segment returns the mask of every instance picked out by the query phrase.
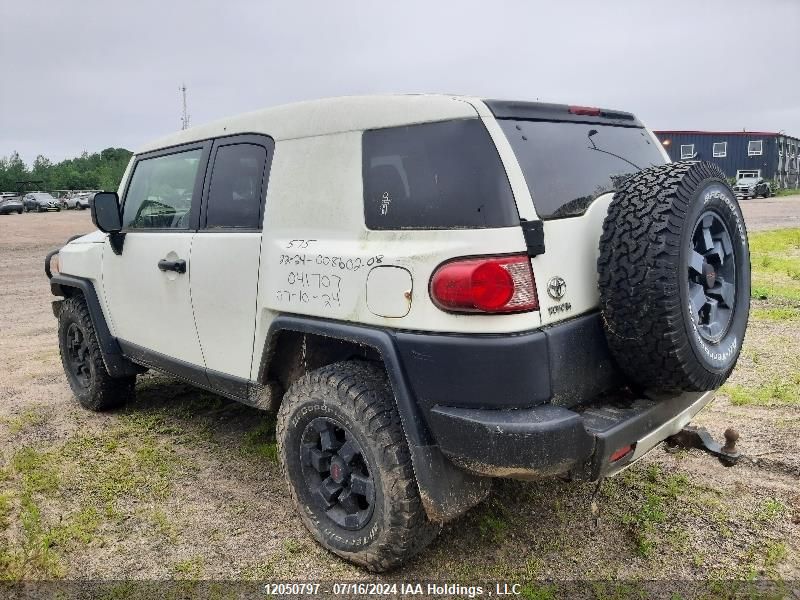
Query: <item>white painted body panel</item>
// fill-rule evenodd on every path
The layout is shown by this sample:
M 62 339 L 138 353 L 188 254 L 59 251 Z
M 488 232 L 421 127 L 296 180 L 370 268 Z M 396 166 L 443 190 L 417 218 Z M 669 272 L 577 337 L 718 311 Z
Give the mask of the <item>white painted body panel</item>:
M 123 253 L 118 257 L 106 246 L 103 258 L 103 289 L 114 336 L 123 340 L 193 365 L 204 367 L 204 362 L 197 336 L 190 294 L 192 263 L 190 258 L 191 244 L 194 232 L 142 232 L 130 233 L 126 236 Z M 187 273 L 163 272 L 157 266 L 160 259 L 187 261 Z
M 239 233 L 216 232 L 196 234 L 192 242 L 191 255 L 191 302 L 206 368 L 245 379 L 249 378 L 253 352 L 260 251 L 262 237 L 260 233 Z
M 101 307 L 112 332 L 109 312 L 102 291 L 102 272 L 103 256 L 106 246 L 102 243 L 90 243 L 85 239 L 95 234 L 90 234 L 72 241 L 59 251 L 59 271 L 82 277 L 92 282 L 95 287 Z M 98 231 L 101 241 L 105 239 L 106 235 Z
M 532 266 L 536 279 L 542 324 L 548 324 L 583 314 L 597 308 L 599 304 L 598 276 L 596 266 L 599 253 L 599 243 L 602 232 L 602 225 L 614 194 L 606 194 L 597 198 L 589 207 L 583 216 L 545 221 L 544 226 L 546 252 L 531 259 Z M 547 284 L 553 277 L 561 277 L 566 285 L 564 296 L 558 300 L 548 295 Z M 551 313 L 550 309 L 565 304 L 569 303 L 569 309 Z

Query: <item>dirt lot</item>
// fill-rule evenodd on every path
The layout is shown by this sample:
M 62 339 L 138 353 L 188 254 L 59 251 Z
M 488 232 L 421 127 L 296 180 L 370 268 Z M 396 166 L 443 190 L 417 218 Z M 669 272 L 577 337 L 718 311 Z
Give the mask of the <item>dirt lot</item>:
M 0 302 L 4 308 L 0 357 L 0 579 L 248 579 L 370 579 L 368 575 L 315 546 L 295 516 L 276 465 L 272 421 L 258 411 L 190 387 L 163 375 L 149 374 L 139 379 L 136 402 L 122 411 L 96 415 L 78 408 L 62 375 L 47 281 L 42 271 L 43 255 L 72 235 L 92 229 L 88 212 L 0 216 Z M 661 447 L 622 475 L 604 483 L 592 511 L 593 485 L 550 481 L 534 483 L 500 482 L 488 501 L 446 528 L 436 543 L 393 577 L 409 581 L 524 581 L 526 597 L 549 598 L 547 580 L 589 579 L 602 581 L 764 579 L 780 582 L 800 579 L 800 239 L 799 229 L 753 238 L 755 279 L 752 321 L 740 363 L 731 381 L 697 420 L 719 438 L 730 424 L 741 431 L 742 462 L 730 470 L 699 450 L 668 453 Z M 746 202 L 744 208 L 750 230 L 798 224 L 800 197 Z
M 800 227 L 800 195 L 773 197 L 768 199 L 748 200 L 743 200 L 741 204 L 747 223 L 748 230 L 752 232 L 779 228 Z

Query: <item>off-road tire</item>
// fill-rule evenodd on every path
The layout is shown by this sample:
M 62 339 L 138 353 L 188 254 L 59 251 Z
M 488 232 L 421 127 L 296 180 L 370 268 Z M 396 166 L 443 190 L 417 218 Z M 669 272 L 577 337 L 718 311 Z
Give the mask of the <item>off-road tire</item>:
M 409 451 L 391 388 L 381 366 L 363 361 L 347 361 L 332 364 L 310 372 L 291 385 L 283 399 L 277 418 L 277 441 L 281 465 L 294 503 L 304 525 L 321 545 L 338 556 L 374 572 L 382 572 L 396 567 L 428 545 L 438 535 L 439 527 L 428 520 L 422 505 Z M 301 445 L 303 433 L 312 421 L 319 418 L 332 419 L 342 424 L 355 438 L 363 450 L 363 457 L 374 482 L 375 500 L 371 517 L 362 528 L 354 531 L 338 526 L 315 498 L 304 477 L 301 456 Z
M 75 396 L 83 407 L 93 411 L 103 411 L 118 408 L 134 398 L 135 391 L 135 375 L 117 378 L 110 376 L 105 366 L 96 333 L 84 297 L 77 295 L 65 299 L 61 304 L 58 319 L 58 328 L 59 348 L 66 377 Z M 89 374 L 87 385 L 83 385 L 80 380 L 71 370 L 67 346 L 67 332 L 74 324 L 83 336 L 88 350 L 87 362 Z
M 640 388 L 661 391 L 703 391 L 716 389 L 726 380 L 736 364 L 744 337 L 749 313 L 750 267 L 746 230 L 739 205 L 721 170 L 715 164 L 679 162 L 648 168 L 624 180 L 612 200 L 603 226 L 598 263 L 600 303 L 607 340 L 619 367 Z M 698 285 L 690 281 L 693 271 L 688 267 L 698 226 L 703 228 L 709 214 L 728 230 L 732 254 L 727 264 L 735 267 L 734 298 L 727 296 L 731 306 L 726 326 L 719 329 L 719 341 L 701 336 L 703 315 L 696 317 L 689 300 L 689 291 Z

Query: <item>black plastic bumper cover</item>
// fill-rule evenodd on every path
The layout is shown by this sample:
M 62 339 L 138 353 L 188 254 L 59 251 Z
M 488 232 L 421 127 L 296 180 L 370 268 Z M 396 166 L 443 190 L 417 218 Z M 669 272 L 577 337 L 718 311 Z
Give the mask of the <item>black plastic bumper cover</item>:
M 610 458 L 614 452 L 627 445 L 632 445 L 686 410 L 705 396 L 700 393 L 687 393 L 668 398 L 633 400 L 621 405 L 592 406 L 580 412 L 552 405 L 545 405 L 527 409 L 487 410 L 438 406 L 431 411 L 429 418 L 432 431 L 443 453 L 465 470 L 485 476 L 531 478 L 568 474 L 576 478 L 594 480 L 618 470 L 631 460 L 633 453 L 611 464 Z

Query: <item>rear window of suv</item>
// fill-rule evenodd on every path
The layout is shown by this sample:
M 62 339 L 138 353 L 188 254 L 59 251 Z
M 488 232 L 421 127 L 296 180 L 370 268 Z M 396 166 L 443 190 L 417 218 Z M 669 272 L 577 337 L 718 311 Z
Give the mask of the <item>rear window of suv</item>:
M 507 137 L 522 169 L 538 215 L 542 219 L 555 219 L 581 215 L 598 196 L 614 190 L 618 182 L 626 176 L 653 165 L 664 164 L 665 160 L 659 148 L 645 129 L 638 127 L 629 127 L 592 123 L 497 119 Z
M 519 218 L 510 185 L 498 153 L 483 123 L 477 119 L 447 121 L 365 131 L 363 135 L 363 166 L 365 222 L 369 229 L 440 229 L 505 227 L 519 225 Z

